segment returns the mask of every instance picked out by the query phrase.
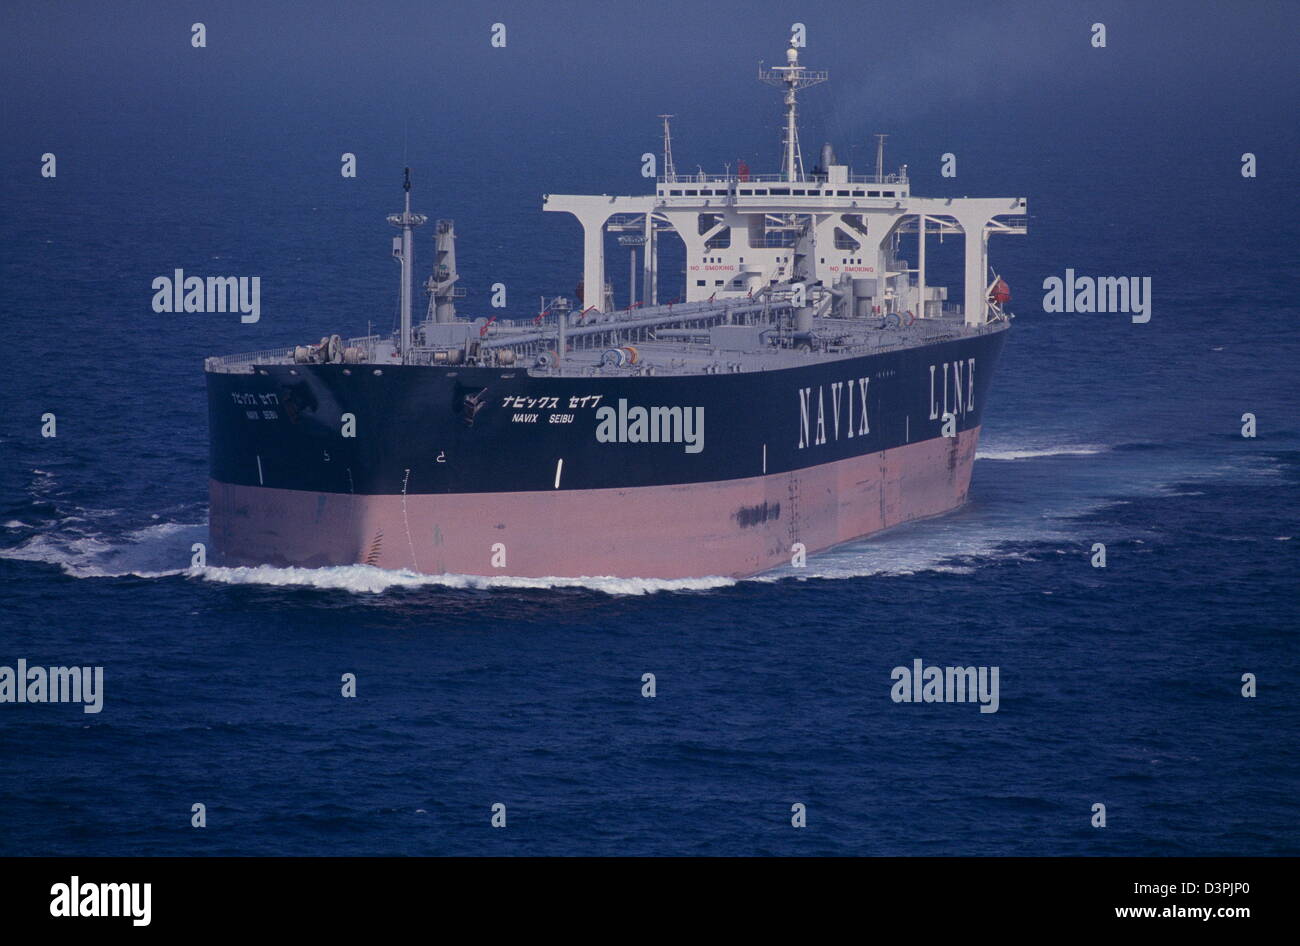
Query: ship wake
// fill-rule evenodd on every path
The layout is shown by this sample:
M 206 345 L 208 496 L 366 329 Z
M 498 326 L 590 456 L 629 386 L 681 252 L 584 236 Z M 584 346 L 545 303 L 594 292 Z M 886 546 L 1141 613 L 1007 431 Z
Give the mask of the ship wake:
M 115 535 L 95 526 L 95 519 L 83 516 L 68 516 L 53 527 L 29 536 L 14 547 L 0 549 L 0 558 L 56 565 L 67 575 L 77 578 L 161 578 L 187 573 L 193 544 L 207 541 L 208 524 L 166 522 L 129 530 Z M 26 524 L 19 519 L 4 523 L 6 531 L 26 531 Z
M 1021 558 L 1028 544 L 1046 542 L 1070 547 L 1098 539 L 1093 531 L 1080 532 L 1078 517 L 1131 496 L 1170 494 L 1200 480 L 1228 475 L 1278 476 L 1278 467 L 1269 456 L 1210 458 L 1199 443 L 1195 463 L 1184 452 L 1148 444 L 997 445 L 981 450 L 977 467 L 970 501 L 963 508 L 933 519 L 913 522 L 809 557 L 804 568 L 782 567 L 741 582 L 907 576 L 927 572 L 968 574 L 985 565 Z M 420 573 L 361 564 L 320 568 L 193 566 L 195 544 L 209 542 L 207 521 L 182 521 L 203 517 L 197 505 L 168 511 L 181 521 L 142 521 L 119 510 L 85 508 L 60 499 L 53 476 L 35 471 L 29 505 L 9 507 L 0 528 L 0 559 L 51 565 L 73 578 L 189 579 L 218 585 L 316 589 L 366 595 L 420 588 L 464 591 L 582 589 L 618 596 L 647 595 L 662 592 L 705 592 L 738 585 L 738 580 L 717 576 L 683 579 L 652 579 L 603 576 L 531 578 Z
M 361 594 L 377 594 L 396 589 L 443 588 L 458 590 L 539 589 L 580 589 L 597 591 L 612 595 L 642 595 L 665 591 L 706 591 L 735 584 L 734 580 L 723 577 L 708 577 L 687 579 L 659 579 L 619 578 L 610 576 L 529 578 L 502 576 L 482 576 L 447 574 L 431 575 L 405 570 L 389 570 L 367 565 L 355 565 L 318 568 L 264 566 L 246 567 L 211 567 L 193 570 L 194 575 L 204 580 L 232 585 L 247 584 L 281 587 L 304 587 L 325 590 L 338 590 Z
M 1088 456 L 1099 454 L 1111 449 L 1104 445 L 1091 444 L 1061 445 L 1006 447 L 991 445 L 978 447 L 975 459 L 1000 461 L 1034 459 L 1059 456 L 1069 457 Z

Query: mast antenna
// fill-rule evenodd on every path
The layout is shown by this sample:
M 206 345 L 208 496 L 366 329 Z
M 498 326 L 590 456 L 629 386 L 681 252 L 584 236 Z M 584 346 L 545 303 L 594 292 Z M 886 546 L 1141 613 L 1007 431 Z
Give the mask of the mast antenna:
M 672 153 L 670 126 L 669 120 L 675 115 L 669 114 L 662 114 L 658 116 L 663 120 L 663 173 L 667 182 L 672 182 L 676 180 L 676 176 Z
M 876 179 L 876 183 L 883 183 L 884 153 L 885 140 L 889 135 L 877 133 L 875 136 L 877 140 Z
M 797 92 L 828 80 L 830 74 L 824 70 L 809 70 L 798 62 L 798 48 L 792 40 L 786 52 L 786 65 L 764 69 L 761 62 L 758 75 L 760 82 L 785 89 L 784 101 L 786 112 L 786 121 L 783 145 L 782 172 L 786 180 L 792 182 L 802 180 L 804 175 L 801 152 L 798 140 L 796 99 Z
M 387 219 L 390 224 L 402 230 L 402 235 L 393 239 L 393 256 L 401 263 L 400 310 L 400 330 L 398 348 L 402 363 L 407 363 L 412 340 L 411 316 L 413 253 L 412 230 L 428 221 L 425 215 L 410 213 L 410 169 L 408 165 L 404 174 L 404 211 L 400 214 L 389 215 Z

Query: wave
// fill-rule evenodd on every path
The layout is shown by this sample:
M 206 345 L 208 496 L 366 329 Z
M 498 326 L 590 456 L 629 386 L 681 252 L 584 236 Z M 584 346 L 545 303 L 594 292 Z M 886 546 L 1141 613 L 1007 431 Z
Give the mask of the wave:
M 35 534 L 14 548 L 0 549 L 0 558 L 53 565 L 74 578 L 169 578 L 178 576 L 218 584 L 343 591 L 361 595 L 378 595 L 391 590 L 430 588 L 471 591 L 580 589 L 616 596 L 637 596 L 657 593 L 710 591 L 736 585 L 742 580 L 717 575 L 685 579 L 626 578 L 613 576 L 525 577 L 418 573 L 408 569 L 390 570 L 361 564 L 313 568 L 264 565 L 190 567 L 191 544 L 208 541 L 206 523 L 160 523 L 115 536 L 83 529 L 81 517 L 66 517 L 57 530 Z M 975 523 L 958 523 L 943 518 L 908 525 L 812 556 L 804 568 L 782 567 L 743 581 L 770 582 L 786 579 L 836 579 L 875 576 L 905 576 L 925 572 L 968 574 L 992 555 L 995 546 L 1013 536 L 1001 530 L 989 531 Z
M 1110 447 L 1103 445 L 1060 445 L 1056 446 L 1013 448 L 983 447 L 977 449 L 976 460 L 1015 460 L 1054 456 L 1083 456 L 1100 454 L 1109 451 Z
M 317 568 L 263 566 L 244 567 L 210 567 L 190 570 L 189 576 L 225 584 L 312 588 L 322 590 L 340 590 L 360 594 L 377 594 L 395 588 L 416 588 L 437 587 L 460 590 L 533 589 L 583 589 L 621 596 L 650 594 L 660 592 L 705 591 L 737 584 L 734 579 L 717 576 L 687 579 L 647 579 L 604 576 L 522 578 L 518 577 L 445 574 L 432 575 L 403 570 L 388 570 L 366 565 L 340 566 Z
M 970 575 L 985 565 L 1021 560 L 1026 555 L 1017 547 L 1027 541 L 1050 541 L 1061 536 L 1045 524 L 1036 526 L 1031 530 L 989 521 L 977 516 L 965 516 L 959 511 L 944 516 L 910 522 L 811 556 L 804 567 L 783 566 L 754 577 L 748 581 L 772 582 L 789 579 L 804 580 L 810 579 L 899 578 L 923 574 Z
M 523 589 L 586 589 L 613 595 L 641 595 L 664 591 L 704 591 L 736 584 L 734 579 L 714 576 L 679 580 L 625 578 L 606 576 L 528 578 L 447 574 L 432 575 L 360 565 L 313 568 L 268 566 L 238 567 L 209 566 L 190 567 L 192 543 L 208 541 L 207 523 L 161 523 L 130 531 L 119 537 L 84 532 L 72 523 L 80 517 L 67 517 L 59 530 L 35 534 L 16 547 L 0 549 L 0 558 L 56 565 L 67 575 L 78 578 L 113 578 L 132 577 L 154 579 L 181 576 L 229 585 L 260 585 L 285 588 L 296 587 L 346 591 L 359 594 L 378 594 L 394 588 L 438 587 L 462 590 Z
M 0 550 L 0 558 L 57 565 L 66 575 L 78 578 L 116 578 L 125 577 L 158 578 L 181 574 L 189 570 L 192 543 L 207 541 L 207 525 L 167 522 L 131 530 L 117 537 L 80 527 L 77 523 L 87 522 L 86 517 L 70 516 L 64 518 L 57 529 L 37 533 L 18 545 Z

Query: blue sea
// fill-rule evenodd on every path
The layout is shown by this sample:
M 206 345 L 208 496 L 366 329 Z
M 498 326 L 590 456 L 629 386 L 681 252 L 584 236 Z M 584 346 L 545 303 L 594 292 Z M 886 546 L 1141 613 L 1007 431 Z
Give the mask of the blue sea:
M 824 139 L 863 173 L 875 162 L 874 132 L 888 132 L 887 168 L 907 162 L 916 195 L 1028 197 L 1029 235 L 992 237 L 991 262 L 1012 288 L 1015 319 L 993 387 L 968 505 L 750 580 L 490 579 L 373 570 L 190 567 L 192 544 L 207 541 L 207 448 L 203 358 L 392 328 L 397 284 L 386 214 L 400 210 L 402 166 L 412 166 L 414 210 L 456 220 L 465 315 L 529 316 L 541 295 L 570 294 L 581 272 L 579 226 L 540 207 L 543 193 L 644 193 L 640 156 L 660 151 L 660 113 L 672 113 L 678 169 L 779 166 L 780 98 L 753 78 L 757 60 L 781 57 L 792 17 L 778 2 L 748 3 L 724 31 L 683 28 L 696 7 L 678 2 L 640 7 L 586 4 L 430 7 L 426 4 L 320 5 L 313 16 L 259 4 L 9 4 L 0 16 L 0 312 L 0 664 L 103 666 L 103 712 L 56 704 L 0 704 L 0 855 L 666 855 L 1300 855 L 1300 501 L 1300 219 L 1294 5 L 1243 3 L 1225 23 L 1210 4 L 919 4 L 897 11 L 887 44 L 854 4 L 808 4 L 805 62 L 832 75 L 800 103 L 808 163 Z M 151 280 L 180 268 L 193 275 L 260 275 L 263 316 L 153 313 Z M 1043 281 L 1066 272 L 1152 278 L 1152 317 L 1043 311 Z M 893 702 L 891 670 L 915 661 L 1000 668 L 1000 705 Z M 960 285 L 960 242 L 931 243 L 931 282 Z M 610 251 L 616 299 L 626 297 L 626 256 Z M 417 234 L 417 273 L 432 261 L 431 226 Z M 661 285 L 670 293 L 682 262 L 666 255 Z M 488 309 L 494 282 L 508 286 L 508 310 Z M 341 153 L 358 155 L 358 178 L 339 175 Z M 191 23 L 206 21 L 207 47 L 191 46 Z M 1089 44 L 1094 21 L 1108 24 L 1107 47 Z M 507 24 L 507 47 L 490 46 L 489 26 Z M 956 154 L 957 178 L 940 177 L 941 154 Z M 1257 156 L 1257 177 L 1242 177 L 1243 153 Z M 341 697 L 342 675 L 355 674 L 357 697 Z M 791 827 L 793 805 L 806 805 L 807 827 Z M 57 176 L 41 177 L 44 153 L 56 155 Z

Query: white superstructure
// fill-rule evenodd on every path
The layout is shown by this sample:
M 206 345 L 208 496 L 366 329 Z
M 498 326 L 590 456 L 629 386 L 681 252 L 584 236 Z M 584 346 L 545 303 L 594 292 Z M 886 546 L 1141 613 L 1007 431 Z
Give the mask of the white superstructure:
M 659 239 L 671 232 L 684 242 L 686 261 L 685 301 L 755 297 L 768 287 L 804 283 L 821 312 L 845 304 L 879 314 L 898 313 L 921 319 L 941 314 L 947 290 L 926 285 L 926 236 L 934 233 L 965 235 L 963 318 L 967 324 L 983 324 L 991 315 L 987 244 L 990 233 L 1026 233 L 1026 198 L 924 198 L 911 195 L 906 166 L 893 173 L 855 174 L 824 147 L 824 163 L 806 173 L 798 142 L 795 98 L 798 90 L 825 80 L 828 74 L 809 70 L 798 63 L 798 51 L 792 44 L 784 66 L 760 72 L 760 79 L 785 89 L 786 125 L 783 134 L 782 174 L 751 174 L 743 165 L 733 173 L 681 175 L 666 164 L 651 196 L 545 195 L 543 210 L 572 213 L 584 229 L 583 308 L 606 310 L 606 231 L 638 232 L 644 237 L 642 303 L 662 303 L 658 290 Z M 899 234 L 921 233 L 915 267 L 895 258 Z

